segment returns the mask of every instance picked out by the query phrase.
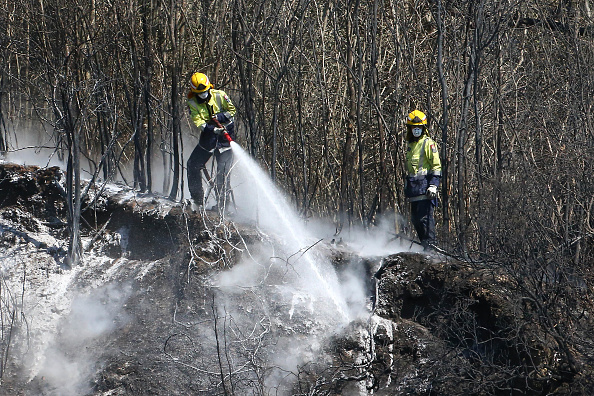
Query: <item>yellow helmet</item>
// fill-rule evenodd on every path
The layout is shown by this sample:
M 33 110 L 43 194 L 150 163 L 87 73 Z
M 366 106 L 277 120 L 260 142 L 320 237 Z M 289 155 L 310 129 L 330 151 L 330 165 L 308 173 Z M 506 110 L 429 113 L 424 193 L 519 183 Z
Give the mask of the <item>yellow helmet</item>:
M 213 87 L 208 78 L 205 74 L 197 72 L 192 75 L 191 80 L 191 91 L 196 93 L 200 93 L 204 92 Z
M 406 124 L 408 125 L 415 126 L 426 126 L 427 124 L 427 119 L 426 115 L 422 112 L 418 110 L 414 110 L 408 115 Z

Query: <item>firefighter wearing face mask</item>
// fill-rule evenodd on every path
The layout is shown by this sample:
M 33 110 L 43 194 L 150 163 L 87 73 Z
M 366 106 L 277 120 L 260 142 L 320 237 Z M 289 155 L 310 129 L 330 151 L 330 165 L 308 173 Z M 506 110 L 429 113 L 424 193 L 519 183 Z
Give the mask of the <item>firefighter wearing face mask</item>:
M 194 73 L 191 78 L 187 102 L 192 122 L 197 126 L 200 136 L 198 144 L 190 155 L 187 164 L 188 186 L 192 200 L 196 206 L 202 205 L 205 198 L 202 184 L 201 171 L 209 159 L 214 154 L 217 164 L 217 171 L 215 181 L 215 190 L 217 198 L 217 204 L 221 204 L 226 194 L 229 190 L 229 173 L 234 159 L 227 134 L 235 141 L 234 126 L 234 117 L 236 109 L 229 97 L 224 91 L 214 89 L 206 74 L 200 73 Z
M 411 219 L 421 243 L 426 249 L 435 242 L 435 230 L 434 209 L 437 205 L 437 192 L 441 177 L 441 164 L 436 143 L 429 137 L 427 127 L 427 116 L 419 110 L 415 110 L 408 115 L 406 122 L 407 130 L 406 139 L 408 143 L 406 156 L 407 174 L 405 182 L 405 194 L 411 206 Z

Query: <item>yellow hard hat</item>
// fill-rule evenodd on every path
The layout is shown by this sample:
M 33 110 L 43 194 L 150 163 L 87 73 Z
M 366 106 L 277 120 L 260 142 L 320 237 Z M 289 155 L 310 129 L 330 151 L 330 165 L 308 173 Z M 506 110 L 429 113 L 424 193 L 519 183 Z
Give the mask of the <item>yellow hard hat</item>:
M 205 74 L 197 72 L 192 75 L 191 80 L 191 91 L 196 93 L 200 93 L 204 92 L 213 87 L 208 78 Z
M 422 112 L 418 110 L 414 110 L 408 115 L 406 124 L 408 125 L 415 126 L 426 126 L 427 124 L 427 119 L 426 115 Z

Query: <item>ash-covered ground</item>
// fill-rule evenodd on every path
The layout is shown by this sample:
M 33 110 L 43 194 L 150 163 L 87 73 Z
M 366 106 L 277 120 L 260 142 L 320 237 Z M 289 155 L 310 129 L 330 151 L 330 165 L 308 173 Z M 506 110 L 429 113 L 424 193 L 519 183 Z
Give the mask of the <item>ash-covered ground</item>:
M 212 212 L 195 213 L 182 204 L 114 185 L 91 194 L 85 201 L 83 228 L 83 264 L 73 267 L 67 266 L 68 230 L 60 169 L 0 164 L 1 395 L 430 395 L 507 394 L 504 389 L 518 389 L 523 394 L 562 393 L 563 381 L 546 381 L 554 366 L 538 375 L 509 375 L 496 369 L 521 363 L 522 356 L 514 356 L 509 342 L 514 314 L 507 307 L 509 280 L 488 269 L 437 255 L 410 252 L 397 241 L 385 249 L 373 251 L 362 245 L 363 237 L 310 238 L 307 248 L 292 246 L 288 237 L 234 217 Z M 546 346 L 534 341 L 532 359 L 551 360 Z

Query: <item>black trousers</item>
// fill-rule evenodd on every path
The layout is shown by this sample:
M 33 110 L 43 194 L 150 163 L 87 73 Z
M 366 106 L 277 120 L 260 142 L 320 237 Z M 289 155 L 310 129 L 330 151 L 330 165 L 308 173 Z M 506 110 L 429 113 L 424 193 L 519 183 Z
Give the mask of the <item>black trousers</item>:
M 428 199 L 411 202 L 411 219 L 421 243 L 426 249 L 431 244 L 435 244 L 435 229 L 434 208 L 435 204 L 433 200 Z
M 192 200 L 198 204 L 202 204 L 204 199 L 204 192 L 202 184 L 202 179 L 201 172 L 207 162 L 212 157 L 213 153 L 205 149 L 198 144 L 188 159 L 187 164 L 188 186 Z M 217 148 L 214 152 L 215 159 L 217 164 L 217 168 L 215 182 L 215 192 L 218 204 L 220 204 L 230 190 L 230 172 L 233 162 L 233 153 L 230 148 L 222 152 Z

